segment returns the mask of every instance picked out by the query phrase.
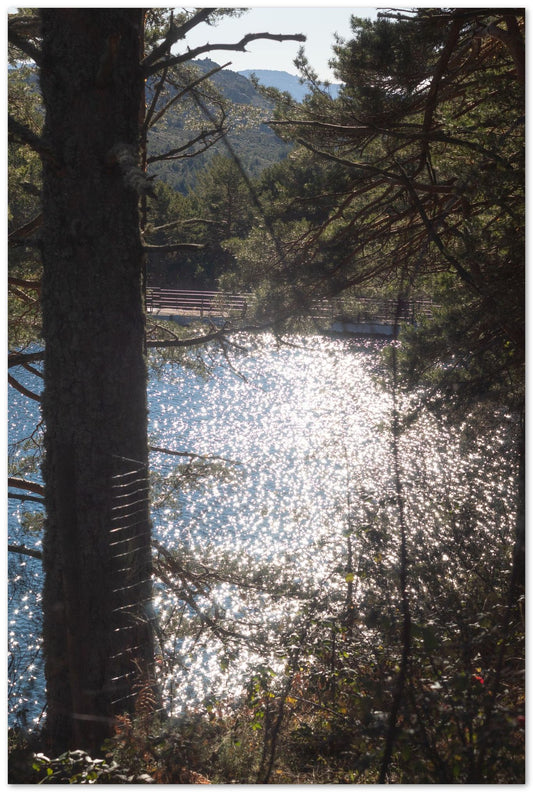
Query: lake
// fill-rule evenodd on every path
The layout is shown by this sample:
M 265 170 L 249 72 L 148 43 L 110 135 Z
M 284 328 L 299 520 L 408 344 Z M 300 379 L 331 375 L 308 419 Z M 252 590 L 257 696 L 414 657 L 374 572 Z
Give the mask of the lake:
M 151 452 L 154 536 L 159 545 L 176 555 L 177 563 L 156 581 L 155 610 L 158 615 L 158 660 L 167 708 L 177 714 L 185 704 L 237 696 L 257 663 L 273 669 L 283 664 L 287 645 L 311 607 L 339 609 L 346 598 L 347 580 L 353 579 L 355 601 L 363 609 L 377 593 L 364 585 L 369 535 L 379 534 L 373 560 L 393 580 L 398 566 L 398 522 L 391 438 L 392 396 L 382 386 L 380 352 L 386 341 L 297 336 L 280 345 L 271 335 L 238 337 L 226 355 L 218 348 L 187 354 L 186 365 L 155 365 L 149 382 L 150 445 L 187 456 Z M 400 439 L 401 471 L 411 549 L 426 547 L 453 574 L 449 536 L 443 526 L 445 503 L 468 513 L 481 541 L 496 532 L 501 542 L 512 533 L 514 486 L 509 473 L 505 419 L 499 432 L 466 440 L 460 426 L 452 429 L 423 411 Z M 27 719 L 29 726 L 39 718 L 43 705 L 39 631 L 40 561 L 9 553 L 10 713 Z M 11 392 L 9 426 L 10 459 L 15 465 L 37 448 L 31 438 L 23 448 L 19 441 L 30 436 L 38 417 L 38 405 Z M 40 548 L 38 528 L 32 526 L 33 504 L 10 500 L 9 542 Z M 28 373 L 23 384 L 36 388 Z M 26 475 L 38 480 L 38 469 Z

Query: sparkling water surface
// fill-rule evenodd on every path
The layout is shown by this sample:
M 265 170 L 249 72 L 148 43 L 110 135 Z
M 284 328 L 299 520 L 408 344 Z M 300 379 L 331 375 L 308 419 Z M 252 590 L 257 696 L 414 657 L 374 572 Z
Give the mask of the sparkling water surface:
M 273 336 L 237 338 L 248 351 L 246 355 L 212 349 L 204 358 L 210 371 L 205 375 L 193 367 L 165 364 L 154 369 L 149 384 L 150 446 L 190 455 L 178 457 L 159 451 L 150 452 L 150 464 L 153 476 L 153 523 L 155 540 L 184 559 L 195 559 L 204 568 L 234 570 L 196 594 L 196 605 L 204 626 L 215 622 L 250 640 L 246 644 L 230 637 L 225 643 L 213 630 L 184 635 L 168 629 L 192 613 L 177 592 L 156 581 L 155 608 L 163 628 L 159 635 L 163 683 L 168 709 L 178 712 L 183 705 L 210 697 L 237 696 L 259 657 L 275 666 L 276 635 L 297 623 L 303 602 L 315 591 L 336 593 L 344 584 L 348 560 L 347 536 L 372 513 L 395 534 L 396 516 L 391 443 L 391 397 L 378 381 L 381 342 L 314 337 L 296 338 L 280 345 Z M 425 413 L 401 439 L 406 505 L 412 543 L 432 543 L 441 560 L 445 552 L 439 544 L 440 513 L 450 499 L 472 510 L 472 520 L 481 534 L 498 531 L 504 538 L 511 529 L 513 492 L 505 452 L 505 433 L 464 444 L 460 431 L 443 427 Z M 10 554 L 10 661 L 17 666 L 9 705 L 13 713 L 26 708 L 32 721 L 43 706 L 42 672 L 38 661 L 40 574 L 39 561 Z M 31 434 L 38 416 L 37 406 L 15 393 L 10 400 L 10 448 L 12 460 L 24 452 L 15 442 Z M 239 590 L 234 581 L 238 571 L 257 582 L 265 570 L 292 586 L 292 597 L 275 597 L 255 586 Z M 20 527 L 21 516 L 32 504 L 10 503 L 10 541 L 40 547 L 39 534 L 27 536 Z M 397 563 L 396 546 L 390 542 L 381 562 L 394 573 Z M 354 569 L 362 560 L 353 548 Z

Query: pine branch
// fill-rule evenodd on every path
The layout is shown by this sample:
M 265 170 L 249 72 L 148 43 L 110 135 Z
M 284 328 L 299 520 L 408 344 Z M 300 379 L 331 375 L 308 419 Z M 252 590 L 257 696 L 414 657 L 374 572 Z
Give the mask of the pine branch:
M 201 345 L 220 338 L 227 332 L 225 329 L 220 329 L 200 336 L 196 336 L 185 339 L 181 339 L 163 340 L 159 339 L 146 341 L 147 348 L 186 348 Z
M 225 340 L 227 336 L 236 333 L 247 333 L 259 332 L 270 329 L 276 323 L 276 319 L 259 324 L 235 327 L 236 326 L 225 326 L 212 332 L 203 335 L 190 337 L 185 339 L 165 340 L 161 339 L 147 340 L 146 345 L 149 348 L 186 348 L 204 344 L 214 340 Z
M 452 23 L 450 33 L 441 53 L 439 60 L 435 68 L 429 89 L 424 116 L 422 130 L 424 135 L 422 149 L 420 156 L 419 169 L 422 169 L 428 157 L 429 145 L 427 138 L 431 129 L 434 115 L 437 105 L 439 88 L 458 41 L 461 28 L 461 20 L 455 19 Z
M 326 159 L 373 176 L 378 176 L 385 180 L 398 185 L 405 185 L 405 176 L 392 170 L 378 167 L 362 161 L 353 161 L 318 148 L 312 144 L 302 139 L 298 138 L 295 140 L 310 151 Z M 412 187 L 418 191 L 433 194 L 448 194 L 453 193 L 454 189 L 453 185 L 449 184 L 427 184 L 419 182 L 412 182 Z M 307 122 L 299 122 L 303 125 L 307 125 Z M 279 122 L 282 123 L 295 123 L 293 122 Z
M 504 19 L 507 26 L 507 30 L 494 23 L 491 23 L 477 33 L 482 37 L 489 37 L 500 41 L 505 47 L 512 57 L 518 79 L 523 85 L 525 82 L 526 57 L 524 40 L 516 16 L 511 13 L 504 14 Z
M 29 57 L 39 66 L 42 60 L 42 54 L 40 48 L 33 43 L 30 39 L 39 35 L 40 19 L 36 16 L 12 16 L 8 23 L 8 41 L 11 44 Z
M 52 164 L 58 167 L 57 161 L 52 152 L 48 147 L 44 145 L 41 137 L 35 133 L 27 126 L 8 114 L 8 141 L 20 142 L 28 146 L 37 153 Z

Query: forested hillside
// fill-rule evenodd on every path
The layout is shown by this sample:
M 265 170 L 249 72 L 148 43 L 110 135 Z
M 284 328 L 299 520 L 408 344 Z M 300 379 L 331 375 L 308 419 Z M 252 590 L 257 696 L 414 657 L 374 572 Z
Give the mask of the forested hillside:
M 226 139 L 250 176 L 258 176 L 263 169 L 285 158 L 293 146 L 281 139 L 275 131 L 265 123 L 273 114 L 274 102 L 263 96 L 246 77 L 229 69 L 225 68 L 212 74 L 211 82 L 228 104 L 228 127 Z M 155 163 L 152 168 L 153 173 L 172 189 L 184 194 L 196 186 L 199 173 L 208 166 L 213 155 L 227 154 L 226 144 L 220 140 L 204 157 L 177 159 L 172 162 Z M 150 138 L 151 149 L 154 155 L 175 147 L 186 140 L 193 123 L 201 123 L 188 117 L 186 113 L 172 115 L 167 123 L 159 125 Z M 194 60 L 194 67 L 202 74 L 215 71 L 219 65 L 208 59 Z

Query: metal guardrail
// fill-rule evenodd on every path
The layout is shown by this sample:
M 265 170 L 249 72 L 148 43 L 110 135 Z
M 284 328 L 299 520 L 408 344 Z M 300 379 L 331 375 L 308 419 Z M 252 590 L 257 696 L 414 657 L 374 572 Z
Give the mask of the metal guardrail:
M 332 318 L 338 321 L 345 321 L 357 324 L 371 323 L 392 325 L 396 322 L 411 324 L 423 317 L 430 317 L 434 306 L 431 300 L 402 300 L 374 298 L 351 298 L 345 299 L 341 297 L 322 301 L 317 306 L 316 317 Z
M 392 325 L 397 320 L 401 323 L 413 323 L 422 317 L 431 315 L 433 304 L 430 300 L 410 300 L 400 301 L 392 299 L 370 298 L 341 297 L 314 302 L 311 311 L 312 318 L 328 321 L 344 321 L 358 324 L 369 323 Z M 225 317 L 244 318 L 255 305 L 255 296 L 251 294 L 235 294 L 213 291 L 174 290 L 155 287 L 148 287 L 146 299 L 148 312 L 152 314 L 173 312 L 177 315 L 204 317 Z
M 244 316 L 254 299 L 253 294 L 231 294 L 214 291 L 197 291 L 164 289 L 156 287 L 148 287 L 146 299 L 148 313 L 156 314 L 160 311 L 173 311 L 177 314 L 189 315 L 202 317 L 227 316 Z

